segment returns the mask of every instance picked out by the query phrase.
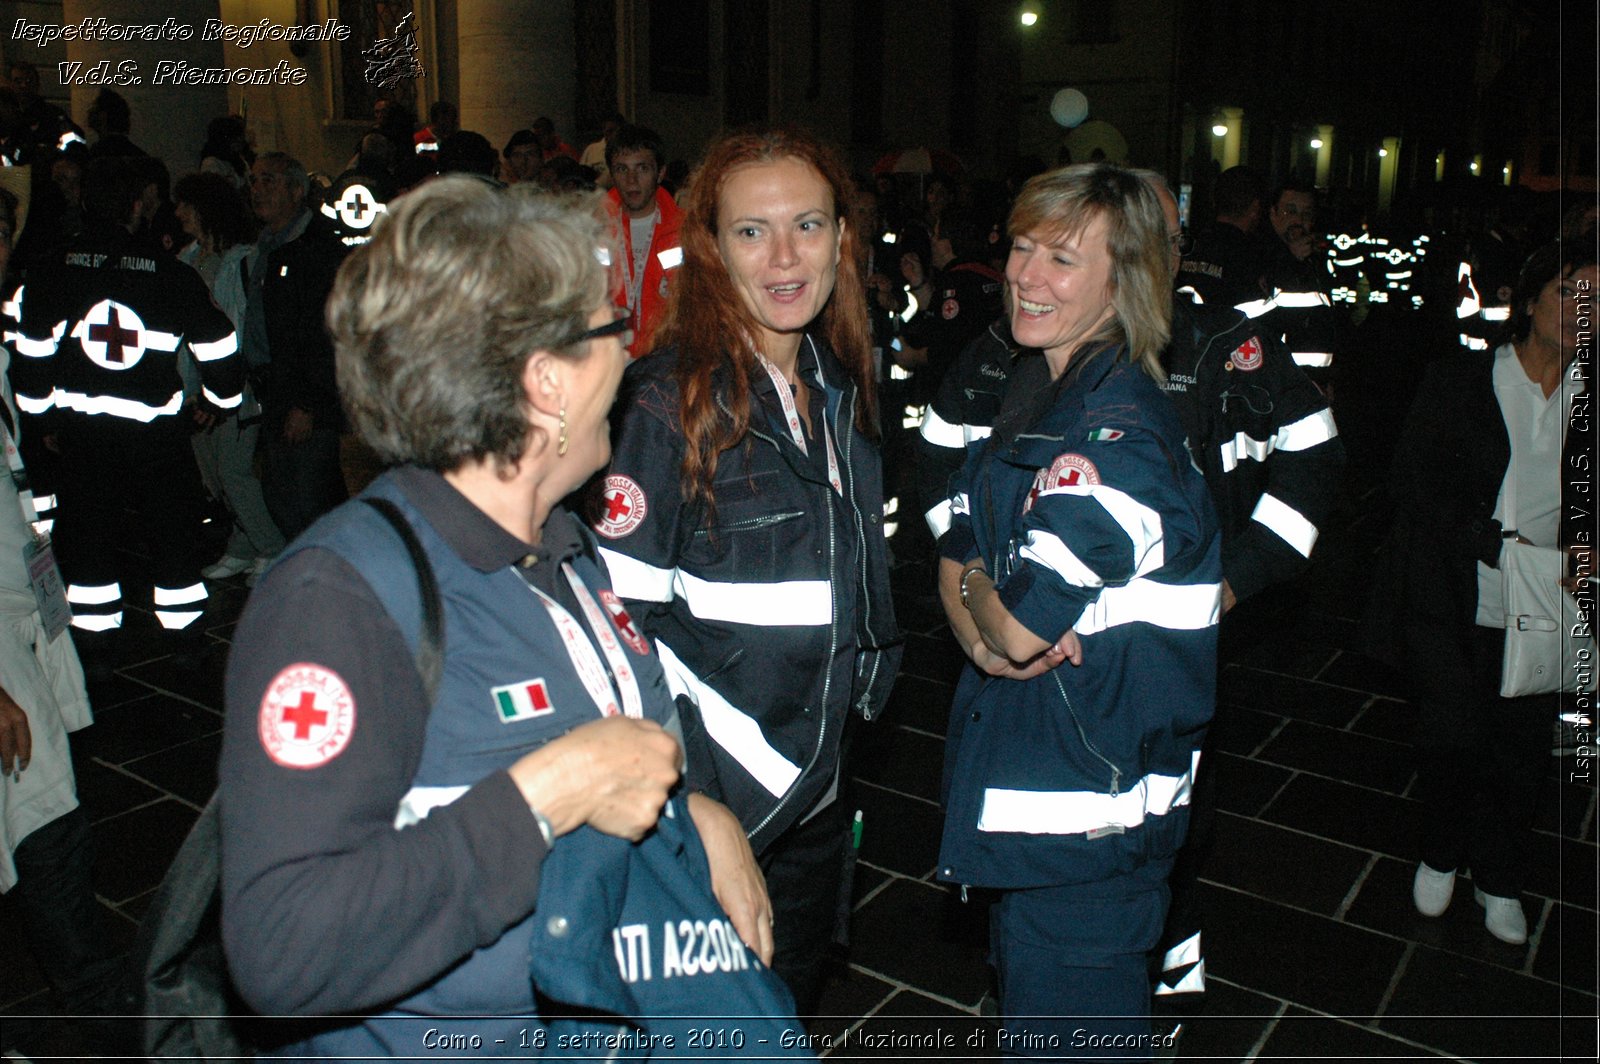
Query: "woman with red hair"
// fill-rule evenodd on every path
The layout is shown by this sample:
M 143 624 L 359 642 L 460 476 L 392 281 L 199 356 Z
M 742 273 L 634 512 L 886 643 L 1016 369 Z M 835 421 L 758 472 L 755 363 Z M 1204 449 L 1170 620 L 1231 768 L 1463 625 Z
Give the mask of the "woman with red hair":
M 835 919 L 850 823 L 838 799 L 846 718 L 851 707 L 870 720 L 882 707 L 898 668 L 899 635 L 890 603 L 873 371 L 850 180 L 835 153 L 805 132 L 787 129 L 733 133 L 712 145 L 685 193 L 682 231 L 684 258 L 651 354 L 631 367 L 598 529 L 617 591 L 657 646 L 681 713 L 690 786 L 722 800 L 739 818 L 766 876 L 774 916 L 775 968 L 795 993 L 800 1013 L 813 1011 Z

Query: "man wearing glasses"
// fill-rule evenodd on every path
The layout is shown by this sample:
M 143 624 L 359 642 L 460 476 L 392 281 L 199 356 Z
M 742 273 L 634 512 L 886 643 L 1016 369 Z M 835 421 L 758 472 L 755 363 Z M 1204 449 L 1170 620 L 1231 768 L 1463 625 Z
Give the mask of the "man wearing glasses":
M 1275 305 L 1268 323 L 1275 335 L 1281 335 L 1291 349 L 1294 360 L 1325 393 L 1330 393 L 1337 325 L 1326 286 L 1328 276 L 1323 243 L 1316 232 L 1317 210 L 1315 189 L 1292 177 L 1280 186 L 1267 217 L 1277 241 L 1267 272 L 1267 294 Z

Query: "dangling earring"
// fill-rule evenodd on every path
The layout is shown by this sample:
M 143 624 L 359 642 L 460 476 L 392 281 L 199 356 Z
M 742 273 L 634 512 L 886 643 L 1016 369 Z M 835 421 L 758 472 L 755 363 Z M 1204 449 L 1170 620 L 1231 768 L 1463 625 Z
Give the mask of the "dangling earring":
M 567 452 L 568 447 L 567 426 L 564 404 L 560 409 L 559 413 L 558 440 L 558 456 L 564 456 Z

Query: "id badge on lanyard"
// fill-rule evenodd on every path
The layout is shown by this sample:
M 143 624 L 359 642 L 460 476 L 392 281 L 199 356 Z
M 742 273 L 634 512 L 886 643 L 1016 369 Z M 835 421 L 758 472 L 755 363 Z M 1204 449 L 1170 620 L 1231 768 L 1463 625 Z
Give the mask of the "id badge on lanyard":
M 39 610 L 42 624 L 46 631 L 48 640 L 52 641 L 69 626 L 71 618 L 71 610 L 66 598 L 64 585 L 57 567 L 49 537 L 37 536 L 24 545 L 23 551 L 30 582 Z
M 538 588 L 528 586 L 545 607 L 562 639 L 577 674 L 603 718 L 623 714 L 637 719 L 643 716 L 642 700 L 636 674 L 604 611 L 596 601 L 570 563 L 562 563 L 562 572 L 573 592 L 605 657 L 604 664 L 578 621 L 553 598 Z

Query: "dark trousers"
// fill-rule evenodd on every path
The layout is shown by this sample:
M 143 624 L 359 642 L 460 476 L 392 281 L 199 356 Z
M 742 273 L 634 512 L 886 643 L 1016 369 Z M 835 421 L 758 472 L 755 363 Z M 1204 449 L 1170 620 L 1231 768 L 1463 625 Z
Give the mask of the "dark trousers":
M 1503 629 L 1473 625 L 1470 663 L 1456 691 L 1427 691 L 1419 698 L 1417 798 L 1422 802 L 1421 858 L 1439 872 L 1470 866 L 1475 885 L 1487 894 L 1517 898 L 1525 883 L 1525 856 L 1539 795 L 1549 772 L 1553 727 L 1558 710 L 1556 694 L 1503 699 L 1498 694 L 1505 637 Z
M 846 804 L 841 798 L 779 836 L 759 857 L 774 912 L 775 953 L 772 967 L 793 992 L 799 1016 L 816 1014 L 824 967 L 835 930 L 849 824 L 844 813 Z
M 95 586 L 126 582 L 134 572 L 125 547 L 142 542 L 149 552 L 153 580 L 156 588 L 181 589 L 199 585 L 201 561 L 196 552 L 202 489 L 187 432 L 171 417 L 146 426 L 101 414 L 61 431 L 61 491 L 54 533 L 56 558 L 68 584 Z M 74 608 L 76 613 L 117 611 L 121 602 Z M 203 609 L 204 601 L 184 604 L 186 609 Z
M 999 979 L 1003 1056 L 1144 1059 L 1151 1057 L 1150 996 L 1146 957 L 1160 937 L 1169 899 L 1165 880 L 1170 862 L 1160 862 L 1132 875 L 1097 884 L 1005 891 L 990 912 L 991 960 Z
M 319 517 L 349 498 L 340 463 L 339 434 L 337 428 L 314 428 L 308 438 L 295 444 L 285 440 L 283 434 L 285 412 L 268 410 L 263 422 L 261 441 L 263 463 L 262 489 L 270 516 L 286 539 L 293 540 Z
M 1165 927 L 1158 948 L 1150 955 L 1149 972 L 1152 983 L 1161 980 L 1167 953 L 1188 943 L 1195 952 L 1184 951 L 1190 965 L 1200 958 L 1201 937 L 1203 913 L 1199 898 L 1198 877 L 1211 852 L 1217 816 L 1215 779 L 1217 770 L 1216 728 L 1209 728 L 1203 743 L 1199 768 L 1191 783 L 1189 817 L 1184 840 L 1174 862 L 1168 884 L 1171 898 Z M 1238 606 L 1222 618 L 1219 634 L 1219 660 L 1229 660 L 1242 642 L 1261 629 L 1263 601 L 1253 599 Z M 1168 976 L 1176 983 L 1187 970 L 1187 965 Z M 1216 706 L 1216 715 L 1228 712 L 1223 705 Z
M 93 854 L 87 817 L 80 806 L 34 831 L 18 844 L 14 856 L 19 880 L 5 896 L 6 903 L 17 915 L 23 935 L 69 1014 L 94 1014 L 115 1012 L 118 964 L 105 947 L 106 937 L 101 921 L 103 917 L 92 887 Z
M 1169 884 L 1171 899 L 1165 927 L 1158 949 L 1152 953 L 1149 965 L 1152 982 L 1161 977 L 1167 952 L 1201 935 L 1203 914 L 1199 899 L 1198 880 L 1212 848 L 1216 819 L 1214 731 L 1208 731 L 1202 751 L 1200 766 L 1191 786 L 1188 826 L 1184 841 L 1174 862 Z M 1180 973 L 1171 976 L 1175 981 Z

